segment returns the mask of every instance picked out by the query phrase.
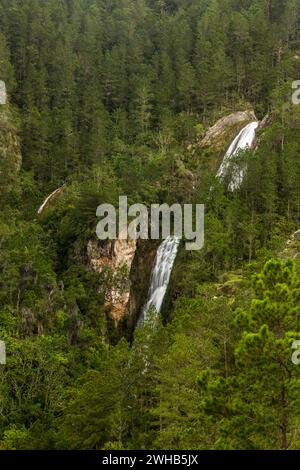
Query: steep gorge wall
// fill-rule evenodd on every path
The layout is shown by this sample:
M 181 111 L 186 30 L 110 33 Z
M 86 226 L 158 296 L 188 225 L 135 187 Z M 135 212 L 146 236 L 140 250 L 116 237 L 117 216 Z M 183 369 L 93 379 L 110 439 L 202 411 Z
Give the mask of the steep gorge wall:
M 109 241 L 103 244 L 99 241 L 90 240 L 87 245 L 87 255 L 89 267 L 94 271 L 100 273 L 105 269 L 109 269 L 111 273 L 112 289 L 106 294 L 106 303 L 111 309 L 111 316 L 116 324 L 124 317 L 127 311 L 130 295 L 131 284 L 130 275 L 133 262 L 136 253 L 137 243 L 135 240 L 121 240 Z
M 157 243 L 145 241 L 125 240 L 119 240 L 104 242 L 90 240 L 87 245 L 87 258 L 88 266 L 94 271 L 100 273 L 107 269 L 111 272 L 111 277 L 113 288 L 106 294 L 106 304 L 109 309 L 111 317 L 116 327 L 122 324 L 126 330 L 133 331 L 137 321 L 138 317 L 147 297 L 152 269 L 157 251 Z

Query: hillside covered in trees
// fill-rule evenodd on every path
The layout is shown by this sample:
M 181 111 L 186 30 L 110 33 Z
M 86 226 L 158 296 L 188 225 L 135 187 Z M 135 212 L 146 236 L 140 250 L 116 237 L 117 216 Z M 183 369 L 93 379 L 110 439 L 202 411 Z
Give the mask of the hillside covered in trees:
M 6 83 L 8 101 L 0 106 L 0 339 L 6 343 L 7 363 L 0 366 L 0 450 L 91 449 L 101 450 L 162 449 L 300 449 L 300 366 L 292 363 L 293 342 L 300 339 L 300 107 L 292 103 L 293 82 L 300 79 L 300 0 L 0 0 L 0 80 Z M 129 267 L 113 264 L 115 270 L 95 268 L 97 206 L 102 203 L 118 204 L 119 195 L 127 195 L 130 203 L 205 204 L 205 245 L 201 251 L 189 252 L 180 247 L 160 316 L 151 311 L 150 319 L 135 329 L 138 310 L 145 302 L 157 244 L 139 242 Z M 234 126 L 217 141 L 205 139 L 208 130 L 223 117 L 245 112 L 259 120 L 255 149 L 247 149 L 238 157 L 247 162 L 247 173 L 240 188 L 229 192 L 227 181 L 215 177 L 223 156 L 240 128 Z M 111 293 L 123 289 L 131 298 L 131 307 L 117 317 L 112 314 Z M 47 195 L 59 190 L 44 210 L 37 213 Z M 103 259 L 112 247 L 100 247 Z

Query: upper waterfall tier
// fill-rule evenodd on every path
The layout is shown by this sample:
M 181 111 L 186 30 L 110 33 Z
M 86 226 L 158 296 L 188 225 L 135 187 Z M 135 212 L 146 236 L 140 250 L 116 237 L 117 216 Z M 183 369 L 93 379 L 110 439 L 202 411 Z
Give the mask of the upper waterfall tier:
M 217 178 L 224 178 L 227 174 L 230 167 L 233 159 L 239 152 L 248 148 L 252 148 L 256 137 L 256 131 L 259 125 L 258 121 L 255 121 L 248 124 L 244 127 L 233 141 L 228 149 L 221 165 L 217 173 Z M 238 165 L 233 165 L 232 171 L 232 175 L 231 180 L 229 184 L 229 189 L 233 191 L 239 188 L 241 185 L 245 176 L 245 169 Z

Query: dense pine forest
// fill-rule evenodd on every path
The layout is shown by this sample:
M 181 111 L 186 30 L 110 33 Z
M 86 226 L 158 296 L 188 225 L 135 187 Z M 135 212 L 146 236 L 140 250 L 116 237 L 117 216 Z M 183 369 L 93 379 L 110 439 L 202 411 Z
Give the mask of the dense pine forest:
M 85 449 L 110 450 L 154 449 L 200 449 L 209 450 L 300 449 L 300 366 L 292 362 L 293 343 L 300 338 L 300 107 L 292 103 L 293 82 L 300 80 L 300 0 L 0 0 L 0 80 L 6 84 L 7 103 L 0 107 L 0 337 L 6 344 L 7 362 L 0 366 L 0 450 Z M 152 311 L 148 320 L 135 329 L 138 313 L 146 298 L 157 243 L 139 241 L 131 271 L 122 266 L 97 269 L 90 260 L 107 249 L 96 240 L 97 206 L 102 203 L 118 204 L 119 195 L 126 195 L 131 203 L 205 204 L 205 245 L 201 251 L 179 250 L 161 314 Z M 230 143 L 241 128 L 234 127 L 225 135 L 204 145 L 206 133 L 218 120 L 239 112 L 251 113 L 260 122 L 255 149 L 247 149 L 238 157 L 247 161 L 247 173 L 240 188 L 230 192 L 225 181 L 215 178 L 216 172 Z M 130 280 L 131 307 L 117 318 L 108 299 L 111 291 L 126 289 Z M 39 215 L 38 210 L 47 196 L 58 189 L 57 194 Z

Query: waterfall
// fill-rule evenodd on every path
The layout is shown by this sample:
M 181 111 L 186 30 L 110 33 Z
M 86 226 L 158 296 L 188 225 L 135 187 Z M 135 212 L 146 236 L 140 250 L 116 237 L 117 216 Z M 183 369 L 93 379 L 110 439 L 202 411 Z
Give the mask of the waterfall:
M 248 148 L 252 148 L 256 135 L 256 130 L 260 124 L 256 121 L 250 123 L 242 129 L 235 139 L 234 139 L 229 148 L 217 173 L 217 178 L 224 178 L 227 174 L 231 164 L 232 159 L 237 155 L 238 155 L 239 151 L 244 150 Z M 233 191 L 239 188 L 241 185 L 245 176 L 245 169 L 235 164 L 232 170 L 232 176 L 231 180 L 229 184 L 229 190 Z
M 162 306 L 167 290 L 171 274 L 175 261 L 180 243 L 180 239 L 176 237 L 169 237 L 163 241 L 159 248 L 157 253 L 154 267 L 151 276 L 150 288 L 149 289 L 147 301 L 143 309 L 141 316 L 139 320 L 139 324 L 143 322 L 147 317 L 148 311 L 153 306 L 158 313 L 161 311 Z
M 48 196 L 38 210 L 38 214 L 40 215 L 44 210 L 53 197 L 62 190 L 62 188 L 58 188 Z
M 167 290 L 171 274 L 176 258 L 180 242 L 179 238 L 173 237 L 169 237 L 163 241 L 158 250 L 153 270 L 151 276 L 150 286 L 146 303 L 142 311 L 138 324 L 140 324 L 146 319 L 150 308 L 154 307 L 158 314 L 161 310 L 162 306 Z M 256 136 L 256 130 L 259 124 L 256 120 L 244 127 L 233 141 L 230 146 L 217 173 L 217 178 L 225 178 L 231 165 L 231 160 L 237 155 L 240 150 L 244 150 L 252 147 Z M 232 191 L 239 188 L 245 176 L 245 169 L 236 165 L 233 169 L 232 178 L 228 188 Z

